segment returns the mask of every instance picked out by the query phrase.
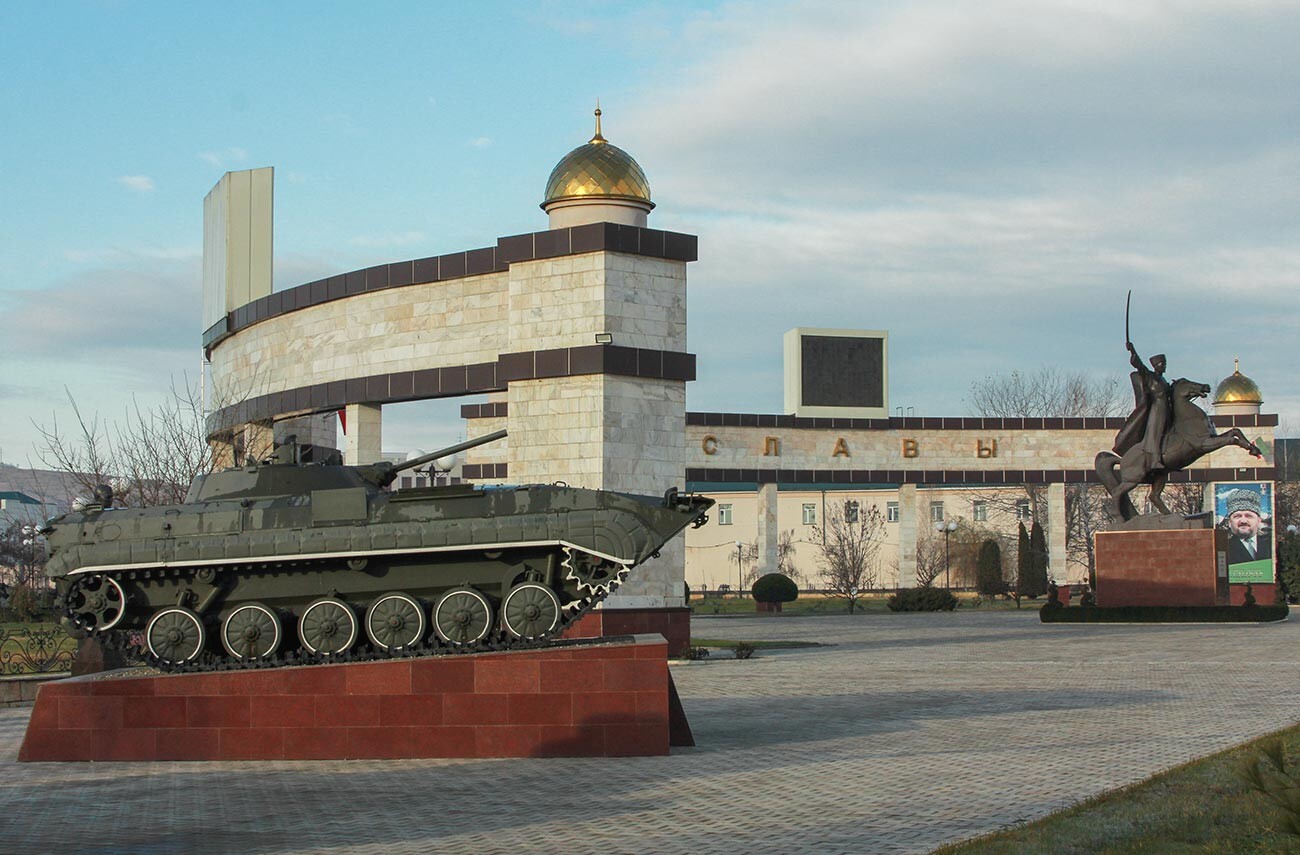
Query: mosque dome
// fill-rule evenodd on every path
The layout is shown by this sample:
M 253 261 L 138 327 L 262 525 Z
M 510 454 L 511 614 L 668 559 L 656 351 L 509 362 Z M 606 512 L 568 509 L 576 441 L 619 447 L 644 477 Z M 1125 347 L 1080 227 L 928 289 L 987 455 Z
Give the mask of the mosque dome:
M 542 208 L 550 214 L 553 228 L 585 222 L 608 220 L 644 226 L 646 214 L 653 208 L 648 181 L 643 170 L 631 155 L 606 140 L 601 133 L 601 110 L 597 106 L 595 132 L 589 142 L 572 150 L 557 163 L 548 179 Z M 593 210 L 580 212 L 574 209 L 588 207 Z
M 1263 400 L 1259 387 L 1253 380 L 1240 372 L 1239 363 L 1235 361 L 1234 373 L 1220 382 L 1214 391 L 1214 405 L 1229 404 L 1246 404 L 1257 405 L 1262 404 Z

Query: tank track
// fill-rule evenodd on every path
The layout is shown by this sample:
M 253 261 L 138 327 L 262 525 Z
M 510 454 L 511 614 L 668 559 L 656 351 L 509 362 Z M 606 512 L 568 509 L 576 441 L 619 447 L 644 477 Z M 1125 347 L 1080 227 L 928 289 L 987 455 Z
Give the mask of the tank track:
M 498 626 L 478 641 L 462 644 L 443 642 L 430 629 L 418 643 L 396 651 L 381 650 L 366 642 L 360 642 L 342 654 L 314 654 L 304 650 L 277 651 L 274 655 L 258 659 L 236 659 L 207 650 L 195 660 L 182 663 L 171 663 L 154 656 L 146 646 L 133 644 L 132 635 L 141 631 L 113 629 L 105 631 L 86 630 L 78 626 L 73 610 L 64 602 L 63 612 L 67 622 L 77 632 L 97 640 L 107 648 L 121 654 L 125 660 L 138 662 L 166 673 L 193 673 L 223 671 L 271 669 L 286 667 L 380 661 L 394 659 L 538 649 L 589 643 L 587 639 L 566 640 L 557 637 L 621 586 L 630 571 L 625 567 L 610 578 L 608 586 L 577 586 L 585 593 L 578 599 L 561 606 L 557 627 L 537 637 L 527 639 L 514 637 Z M 260 569 L 275 572 L 309 572 L 321 562 L 276 561 L 260 565 Z M 163 570 L 129 571 L 116 577 L 135 582 L 142 573 L 197 577 L 204 568 L 172 568 Z M 565 558 L 561 565 L 573 574 L 573 552 L 564 546 Z

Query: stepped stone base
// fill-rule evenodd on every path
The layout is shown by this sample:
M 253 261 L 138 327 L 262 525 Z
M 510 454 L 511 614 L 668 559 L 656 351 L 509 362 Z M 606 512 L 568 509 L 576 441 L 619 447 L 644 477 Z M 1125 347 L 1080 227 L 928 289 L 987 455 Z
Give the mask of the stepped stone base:
M 41 685 L 18 760 L 23 761 L 79 761 L 385 759 L 456 757 L 628 756 L 668 754 L 670 739 L 670 697 L 676 699 L 667 665 L 667 643 L 659 635 L 642 635 L 599 643 L 500 653 L 456 655 L 362 663 L 170 675 L 132 669 L 58 681 Z
M 1098 606 L 1213 606 L 1228 603 L 1227 579 L 1218 576 L 1214 531 L 1210 529 L 1174 529 L 1168 530 L 1108 531 L 1095 534 L 1096 598 Z
M 570 639 L 658 633 L 668 641 L 668 657 L 682 657 L 690 647 L 690 626 L 691 610 L 685 607 L 661 608 L 603 608 L 589 611 L 564 632 L 564 637 Z

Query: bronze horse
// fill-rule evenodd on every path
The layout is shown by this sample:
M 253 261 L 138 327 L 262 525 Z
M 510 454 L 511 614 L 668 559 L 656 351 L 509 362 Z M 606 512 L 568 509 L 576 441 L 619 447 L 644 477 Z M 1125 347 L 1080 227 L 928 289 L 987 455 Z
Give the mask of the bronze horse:
M 1163 467 L 1150 468 L 1140 442 L 1127 442 L 1127 447 L 1099 453 L 1095 459 L 1096 473 L 1114 501 L 1116 512 L 1126 521 L 1139 515 L 1128 494 L 1140 484 L 1151 484 L 1149 501 L 1162 515 L 1171 513 L 1160 497 L 1171 472 L 1182 470 L 1206 454 L 1228 445 L 1235 445 L 1244 449 L 1254 456 L 1261 457 L 1261 451 L 1237 428 L 1232 428 L 1222 434 L 1216 434 L 1208 416 L 1194 400 L 1208 396 L 1210 389 L 1208 385 L 1181 378 L 1172 383 L 1173 412 L 1170 426 L 1162 441 Z

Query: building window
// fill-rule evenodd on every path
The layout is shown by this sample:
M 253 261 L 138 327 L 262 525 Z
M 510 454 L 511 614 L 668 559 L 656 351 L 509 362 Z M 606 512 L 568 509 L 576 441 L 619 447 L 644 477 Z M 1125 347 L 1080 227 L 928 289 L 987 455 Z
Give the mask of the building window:
M 802 504 L 802 517 L 804 525 L 816 525 L 816 504 Z
M 1015 511 L 1016 519 L 1020 521 L 1027 521 L 1031 519 L 1032 515 L 1030 503 L 1029 499 L 1021 499 L 1016 502 Z
M 718 504 L 718 525 L 731 525 L 733 521 L 732 518 L 732 504 Z
M 982 522 L 987 521 L 988 515 L 987 501 L 975 500 L 972 506 L 972 515 L 974 521 Z
M 944 503 L 941 501 L 932 501 L 930 504 L 930 518 L 932 522 L 939 522 L 944 521 L 945 517 L 944 510 Z
M 850 500 L 845 502 L 845 521 L 851 524 L 855 524 L 859 522 L 860 511 L 859 502 L 854 500 Z
M 887 502 L 887 522 L 896 523 L 900 521 L 900 507 L 898 502 Z

